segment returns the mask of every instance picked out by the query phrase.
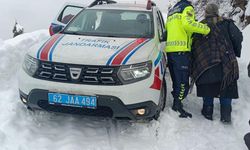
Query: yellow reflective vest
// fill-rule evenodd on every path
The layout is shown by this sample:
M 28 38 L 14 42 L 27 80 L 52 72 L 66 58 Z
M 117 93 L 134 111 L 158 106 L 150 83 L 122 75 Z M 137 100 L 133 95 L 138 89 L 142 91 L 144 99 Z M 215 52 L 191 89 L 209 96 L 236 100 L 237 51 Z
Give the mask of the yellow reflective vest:
M 169 12 L 166 24 L 167 37 L 166 48 L 166 52 L 182 52 L 191 51 L 192 41 L 192 34 L 194 33 L 198 33 L 206 35 L 210 32 L 210 28 L 205 24 L 200 23 L 196 21 L 195 20 L 195 14 L 194 10 L 192 6 L 186 3 L 179 2 L 173 9 Z

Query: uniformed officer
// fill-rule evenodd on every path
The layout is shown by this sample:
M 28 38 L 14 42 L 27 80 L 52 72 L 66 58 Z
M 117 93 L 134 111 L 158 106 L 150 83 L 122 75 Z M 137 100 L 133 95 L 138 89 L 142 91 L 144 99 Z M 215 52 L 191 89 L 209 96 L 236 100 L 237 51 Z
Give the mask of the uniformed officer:
M 189 90 L 189 76 L 190 54 L 192 42 L 192 33 L 198 33 L 206 35 L 209 34 L 210 30 L 208 26 L 199 22 L 195 21 L 195 12 L 190 0 L 180 0 L 173 8 L 169 10 L 168 16 L 166 24 L 167 36 L 166 53 L 167 51 L 168 64 L 171 77 L 173 84 L 172 88 L 173 88 L 172 94 L 174 98 L 173 106 L 172 109 L 180 113 L 179 117 L 183 118 L 192 117 L 192 115 L 184 110 L 182 102 L 187 95 Z

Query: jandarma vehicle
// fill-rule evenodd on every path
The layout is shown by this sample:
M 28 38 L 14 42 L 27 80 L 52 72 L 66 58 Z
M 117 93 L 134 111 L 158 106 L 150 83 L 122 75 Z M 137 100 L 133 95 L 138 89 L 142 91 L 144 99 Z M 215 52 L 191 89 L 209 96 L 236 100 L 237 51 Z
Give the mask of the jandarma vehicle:
M 166 84 L 164 76 L 166 68 L 166 63 L 164 50 L 165 46 L 166 36 L 163 19 L 161 13 L 154 3 L 149 2 L 149 4 L 126 4 L 110 3 L 103 5 L 101 3 L 82 9 L 66 26 L 62 31 L 58 32 L 58 26 L 54 26 L 53 33 L 59 32 L 45 42 L 40 43 L 29 50 L 26 55 L 19 76 L 19 87 L 21 101 L 30 109 L 35 110 L 40 109 L 48 111 L 75 114 L 95 116 L 110 117 L 120 119 L 140 120 L 143 119 L 157 119 L 161 111 L 165 108 L 166 94 Z

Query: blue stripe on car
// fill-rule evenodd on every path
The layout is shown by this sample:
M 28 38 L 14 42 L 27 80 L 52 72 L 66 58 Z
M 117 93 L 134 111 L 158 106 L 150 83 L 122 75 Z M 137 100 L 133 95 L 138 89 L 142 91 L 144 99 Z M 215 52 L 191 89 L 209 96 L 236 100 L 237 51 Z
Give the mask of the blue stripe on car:
M 65 35 L 63 35 L 55 42 L 50 51 L 49 57 L 49 61 L 52 61 L 53 53 L 56 47 L 63 38 Z
M 162 57 L 162 52 L 160 51 L 157 58 L 154 62 L 154 66 L 157 66 L 160 61 Z
M 119 55 L 119 51 L 120 52 L 123 50 L 135 41 L 136 40 L 134 40 L 130 42 L 124 46 L 116 52 L 111 56 L 106 64 L 106 65 L 110 65 L 112 61 L 115 57 L 118 53 Z
M 138 46 L 131 52 L 128 54 L 122 63 L 123 65 L 127 63 L 127 62 L 136 51 L 137 51 L 143 46 L 151 40 L 152 39 L 149 39 L 147 40 Z
M 42 50 L 46 45 L 51 38 L 51 36 L 39 49 L 37 53 L 37 59 L 40 59 L 40 55 Z

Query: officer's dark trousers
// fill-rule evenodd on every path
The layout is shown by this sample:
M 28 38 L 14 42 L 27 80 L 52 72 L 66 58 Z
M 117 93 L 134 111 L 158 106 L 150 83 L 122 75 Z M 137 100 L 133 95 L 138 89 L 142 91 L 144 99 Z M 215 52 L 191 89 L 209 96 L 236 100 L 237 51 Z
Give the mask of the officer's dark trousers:
M 187 96 L 189 89 L 189 75 L 190 57 L 190 53 L 188 52 L 182 52 L 178 53 L 178 52 L 176 53 L 167 53 L 168 63 L 170 73 L 173 84 L 172 88 L 173 88 L 172 94 L 175 100 L 179 100 L 181 101 Z

